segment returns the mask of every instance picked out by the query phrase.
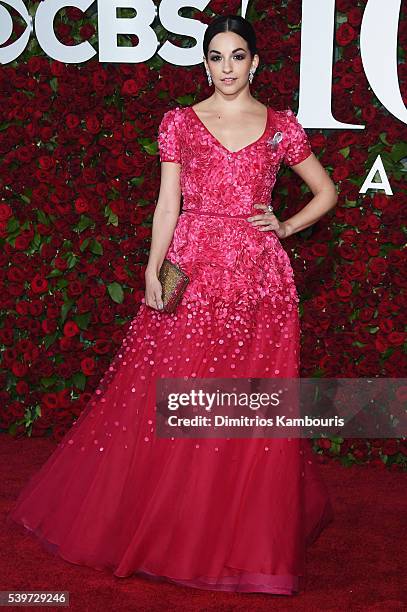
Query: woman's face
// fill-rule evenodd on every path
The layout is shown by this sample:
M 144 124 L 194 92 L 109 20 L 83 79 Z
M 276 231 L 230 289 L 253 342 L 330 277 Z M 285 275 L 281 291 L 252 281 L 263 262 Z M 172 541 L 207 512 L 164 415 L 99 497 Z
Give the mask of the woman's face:
M 252 58 L 245 39 L 233 32 L 222 32 L 214 36 L 209 44 L 208 55 L 208 60 L 204 59 L 206 67 L 211 74 L 214 86 L 224 94 L 235 93 L 243 88 L 247 86 L 250 67 L 256 68 L 258 63 L 258 58 L 257 54 Z

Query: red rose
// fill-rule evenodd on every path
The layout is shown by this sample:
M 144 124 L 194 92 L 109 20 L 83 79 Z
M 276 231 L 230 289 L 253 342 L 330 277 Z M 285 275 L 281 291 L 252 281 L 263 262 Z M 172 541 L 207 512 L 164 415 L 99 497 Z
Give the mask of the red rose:
M 346 23 L 342 23 L 339 27 L 336 32 L 336 40 L 339 46 L 343 46 L 347 45 L 355 39 L 357 35 L 353 27 Z
M 68 113 L 65 117 L 65 122 L 68 129 L 69 130 L 73 130 L 78 127 L 80 123 L 79 118 L 77 115 L 73 115 L 72 113 Z
M 389 440 L 385 440 L 382 449 L 382 453 L 385 455 L 393 455 L 399 452 L 399 447 L 398 440 L 394 439 L 387 439 Z
M 0 221 L 3 222 L 8 220 L 12 215 L 12 211 L 10 207 L 5 203 L 0 203 Z
M 366 250 L 369 256 L 374 257 L 375 257 L 379 254 L 380 250 L 380 246 L 377 242 L 375 238 L 371 238 L 365 245 Z
M 341 239 L 345 242 L 349 243 L 353 243 L 356 239 L 357 238 L 357 234 L 355 230 L 348 228 L 350 229 L 343 230 L 341 234 Z
M 86 23 L 81 26 L 79 30 L 80 35 L 82 40 L 87 40 L 92 37 L 95 33 L 95 27 L 90 23 Z
M 359 223 L 361 216 L 359 208 L 348 208 L 344 211 L 345 221 L 348 225 L 352 225 L 353 227 L 357 227 Z
M 375 345 L 376 349 L 380 352 L 384 352 L 388 349 L 389 344 L 385 335 L 381 333 L 377 333 L 375 339 Z
M 360 8 L 356 7 L 354 7 L 347 11 L 347 19 L 349 24 L 355 27 L 359 26 L 361 24 L 362 18 L 362 12 Z
M 314 257 L 325 257 L 328 253 L 328 248 L 326 244 L 318 243 L 313 245 L 311 250 Z
M 353 9 L 354 3 L 352 0 L 337 0 L 336 5 L 338 11 L 347 14 L 349 10 Z
M 351 284 L 347 280 L 343 280 L 341 284 L 336 290 L 337 295 L 342 298 L 345 299 L 345 298 L 349 298 L 352 293 L 353 288 Z
M 375 118 L 377 114 L 377 109 L 373 106 L 364 106 L 362 109 L 362 119 L 367 123 L 372 123 Z
M 45 410 L 53 409 L 57 407 L 58 403 L 58 395 L 55 393 L 47 393 L 43 395 L 42 400 Z
M 57 424 L 58 425 L 54 425 L 52 432 L 52 437 L 55 441 L 59 442 L 63 440 L 64 437 L 69 430 L 69 426 Z
M 346 131 L 344 132 L 343 132 L 338 136 L 337 143 L 338 148 L 342 149 L 348 146 L 354 145 L 358 140 L 358 139 L 357 135 L 351 132 L 347 131 Z
M 310 143 L 313 149 L 321 149 L 325 147 L 326 145 L 326 137 L 322 134 L 318 133 L 311 136 L 310 137 Z
M 364 262 L 360 261 L 356 261 L 351 265 L 346 267 L 344 271 L 344 277 L 349 281 L 358 280 L 363 280 L 366 276 L 366 270 Z
M 64 326 L 63 331 L 64 335 L 68 337 L 72 337 L 78 334 L 79 332 L 79 328 L 75 322 L 71 321 L 67 321 Z
M 94 373 L 95 367 L 95 362 L 92 358 L 88 357 L 87 357 L 81 360 L 81 367 L 82 371 L 85 375 L 89 375 Z
M 376 257 L 376 258 L 372 260 L 369 264 L 370 269 L 375 273 L 385 273 L 388 268 L 388 262 L 382 257 Z
M 87 130 L 91 133 L 94 134 L 98 134 L 99 132 L 101 127 L 99 119 L 93 114 L 87 116 L 85 121 Z
M 404 342 L 406 338 L 406 334 L 403 332 L 401 332 L 394 331 L 389 333 L 387 337 L 390 344 L 396 346 L 401 346 Z
M 376 468 L 383 470 L 386 467 L 382 459 L 376 458 L 369 462 L 369 465 Z
M 332 444 L 331 440 L 322 438 L 317 440 L 317 444 L 320 448 L 324 449 L 328 449 L 331 448 Z
M 128 79 L 126 80 L 125 80 L 121 88 L 121 94 L 123 95 L 134 96 L 138 94 L 139 92 L 139 87 L 137 83 L 134 79 Z
M 382 332 L 387 333 L 391 332 L 394 328 L 394 324 L 392 320 L 388 318 L 387 319 L 383 319 L 378 322 L 379 327 Z
M 383 194 L 375 194 L 372 200 L 373 205 L 376 209 L 380 210 L 384 210 L 386 208 L 390 205 L 390 197 Z
M 48 283 L 46 279 L 41 277 L 37 274 L 38 275 L 35 275 L 31 282 L 31 287 L 33 292 L 36 293 L 44 293 L 47 291 L 48 287 Z
M 345 259 L 350 261 L 354 261 L 357 257 L 357 252 L 354 248 L 349 245 L 345 244 L 343 244 L 337 248 L 341 257 Z
M 333 175 L 333 180 L 336 182 L 343 180 L 349 176 L 349 168 L 347 164 L 339 164 L 334 168 Z

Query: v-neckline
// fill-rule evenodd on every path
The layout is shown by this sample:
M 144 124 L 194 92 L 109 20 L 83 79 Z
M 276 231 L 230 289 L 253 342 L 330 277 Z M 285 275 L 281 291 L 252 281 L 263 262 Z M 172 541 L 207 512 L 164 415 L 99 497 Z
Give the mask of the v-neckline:
M 206 126 L 200 118 L 192 106 L 188 106 L 197 120 L 203 127 L 205 130 L 218 145 L 230 155 L 238 154 L 260 142 L 265 136 L 268 130 L 270 119 L 270 107 L 266 107 L 267 109 L 267 115 L 265 127 L 260 137 L 236 151 L 232 151 L 222 144 L 219 140 Z

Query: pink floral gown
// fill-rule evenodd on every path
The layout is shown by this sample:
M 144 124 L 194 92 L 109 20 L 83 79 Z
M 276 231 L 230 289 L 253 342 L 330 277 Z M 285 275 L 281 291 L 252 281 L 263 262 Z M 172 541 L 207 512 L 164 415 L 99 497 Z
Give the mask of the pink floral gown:
M 118 578 L 134 574 L 203 589 L 294 594 L 305 586 L 305 550 L 334 518 L 331 501 L 314 459 L 309 439 L 166 439 L 155 436 L 155 381 L 159 378 L 299 377 L 299 331 L 298 299 L 289 258 L 274 231 L 261 232 L 245 219 L 261 212 L 253 203 L 269 203 L 280 164 L 296 165 L 312 154 L 307 136 L 291 110 L 277 112 L 268 107 L 267 125 L 261 137 L 236 152 L 229 151 L 210 133 L 191 106 L 167 111 L 160 125 L 158 139 L 161 160 L 180 163 L 183 207 L 166 257 L 182 266 L 192 280 L 174 314 L 157 311 L 142 303 L 118 351 L 87 406 L 44 465 L 24 487 L 9 517 L 39 538 L 46 549 L 73 563 L 111 571 Z

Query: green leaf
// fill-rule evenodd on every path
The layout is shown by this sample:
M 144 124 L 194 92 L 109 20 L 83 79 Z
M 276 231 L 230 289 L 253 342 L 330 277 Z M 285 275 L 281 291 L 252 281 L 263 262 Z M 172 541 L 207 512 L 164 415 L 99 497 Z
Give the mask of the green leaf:
M 78 388 L 81 390 L 84 390 L 86 385 L 86 378 L 83 372 L 76 372 L 72 377 L 73 384 Z
M 407 143 L 405 142 L 399 142 L 394 145 L 390 154 L 392 159 L 396 162 L 398 162 L 402 159 L 407 156 Z
M 110 206 L 107 205 L 105 208 L 105 214 L 108 218 L 108 219 L 107 223 L 115 226 L 116 228 L 118 225 L 118 216 L 111 210 Z
M 133 186 L 137 186 L 141 185 L 144 181 L 144 177 L 140 176 L 141 177 L 134 177 L 129 180 L 129 183 Z
M 88 237 L 82 242 L 79 248 L 81 252 L 85 251 L 91 239 L 91 238 Z
M 347 23 L 348 19 L 347 15 L 346 15 L 342 13 L 337 13 L 336 18 L 335 20 L 337 24 L 340 24 Z
M 72 306 L 75 304 L 75 300 L 68 300 L 62 305 L 61 310 L 61 317 L 60 317 L 62 325 L 64 323 L 68 313 Z
M 12 217 L 8 220 L 7 227 L 7 232 L 10 233 L 10 234 L 15 232 L 19 229 L 20 225 L 18 218 Z
M 31 248 L 34 250 L 38 250 L 41 244 L 41 238 L 40 234 L 36 232 L 34 235 L 34 237 L 31 243 Z
M 107 286 L 108 292 L 112 300 L 117 303 L 122 303 L 124 298 L 124 293 L 122 287 L 119 283 L 115 282 L 111 283 Z
M 92 219 L 85 215 L 81 215 L 80 219 L 77 225 L 76 225 L 74 229 L 75 229 L 80 232 L 81 232 L 88 228 L 89 227 L 94 225 L 94 221 Z
M 17 431 L 17 423 L 15 422 L 11 424 L 10 424 L 8 428 L 8 432 L 10 435 L 15 436 Z
M 55 332 L 51 335 L 49 335 L 45 336 L 44 341 L 44 345 L 47 350 L 55 341 L 59 333 Z
M 71 269 L 75 266 L 78 261 L 79 258 L 74 254 L 73 253 L 69 253 L 66 259 L 68 264 L 68 268 Z
M 44 212 L 43 210 L 39 209 L 37 209 L 37 216 L 38 222 L 43 224 L 49 226 L 50 223 L 49 218 Z
M 348 158 L 350 151 L 350 147 L 348 146 L 346 147 L 339 150 L 341 151 L 339 151 L 343 156 L 344 158 Z
M 354 464 L 355 462 L 353 458 L 351 456 L 347 455 L 348 456 L 342 456 L 340 460 L 342 465 L 345 467 L 348 467 Z
M 67 287 L 68 285 L 68 280 L 64 278 L 59 278 L 57 281 L 56 285 L 58 289 L 62 289 Z
M 44 377 L 40 379 L 40 382 L 42 386 L 46 388 L 51 387 L 54 385 L 57 379 L 56 376 L 51 376 L 53 377 Z
M 324 377 L 324 370 L 320 368 L 316 368 L 313 373 L 313 377 L 317 378 L 321 378 Z
M 379 137 L 382 143 L 386 145 L 387 146 L 389 146 L 390 143 L 387 142 L 386 137 L 387 136 L 386 133 L 382 132 L 384 133 L 380 133 Z
M 390 357 L 394 352 L 394 347 L 389 347 L 382 353 L 381 357 L 383 361 Z
M 336 436 L 333 436 L 329 439 L 331 439 L 331 441 L 339 444 L 343 443 L 344 439 L 344 438 Z
M 73 319 L 77 324 L 79 328 L 85 330 L 88 328 L 91 317 L 91 313 L 89 311 L 88 313 L 84 313 L 79 315 L 74 315 Z
M 187 106 L 192 105 L 195 101 L 195 100 L 194 96 L 190 94 L 185 94 L 187 95 L 180 96 L 176 98 L 176 100 L 180 105 Z
M 94 254 L 98 255 L 102 255 L 103 253 L 103 248 L 102 246 L 97 240 L 93 239 L 90 244 L 89 250 Z
M 57 92 L 58 90 L 58 81 L 56 77 L 52 77 L 49 81 L 51 88 L 54 92 Z
M 152 140 L 145 138 L 141 138 L 143 139 L 138 139 L 138 142 L 141 146 L 149 155 L 153 156 L 157 155 L 158 151 L 158 145 L 157 141 L 150 141 Z

